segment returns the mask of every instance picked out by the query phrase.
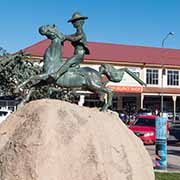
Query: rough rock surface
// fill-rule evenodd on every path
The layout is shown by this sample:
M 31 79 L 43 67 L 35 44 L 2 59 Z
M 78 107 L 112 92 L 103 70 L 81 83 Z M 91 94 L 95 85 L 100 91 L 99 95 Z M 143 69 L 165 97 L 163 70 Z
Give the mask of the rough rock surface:
M 0 126 L 0 180 L 154 180 L 153 166 L 150 158 L 142 143 L 119 119 L 116 113 L 110 112 L 104 113 L 95 108 L 91 109 L 86 107 L 80 107 L 76 105 L 56 100 L 47 100 L 45 99 L 32 102 L 24 106 L 14 113 L 5 121 Z

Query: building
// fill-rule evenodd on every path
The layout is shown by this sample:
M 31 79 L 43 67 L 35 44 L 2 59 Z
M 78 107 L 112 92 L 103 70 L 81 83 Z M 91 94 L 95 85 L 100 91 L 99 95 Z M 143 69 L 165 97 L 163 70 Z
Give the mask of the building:
M 121 68 L 126 67 L 137 75 L 141 80 L 147 84 L 147 86 L 144 86 L 140 83 L 127 74 L 125 74 L 122 81 L 118 83 L 110 83 L 108 84 L 114 91 L 116 95 L 113 100 L 113 109 L 118 111 L 124 109 L 131 112 L 136 111 L 141 108 L 147 108 L 153 111 L 160 110 L 162 101 L 163 103 L 163 108 L 164 112 L 171 113 L 171 115 L 175 114 L 180 113 L 180 50 L 174 49 L 159 48 L 138 46 L 134 46 L 114 44 L 92 42 L 88 42 L 88 46 L 90 50 L 90 55 L 87 55 L 82 65 L 80 66 L 89 66 L 93 68 L 98 69 L 101 63 L 108 63 L 113 65 L 117 68 Z M 33 61 L 41 61 L 45 50 L 51 42 L 47 39 L 37 43 L 31 46 L 24 49 L 24 51 L 31 53 Z M 81 94 L 79 103 L 90 106 L 98 106 L 99 101 L 97 95 L 89 94 Z M 63 50 L 63 58 L 69 58 L 73 53 L 73 48 L 70 43 L 65 43 Z

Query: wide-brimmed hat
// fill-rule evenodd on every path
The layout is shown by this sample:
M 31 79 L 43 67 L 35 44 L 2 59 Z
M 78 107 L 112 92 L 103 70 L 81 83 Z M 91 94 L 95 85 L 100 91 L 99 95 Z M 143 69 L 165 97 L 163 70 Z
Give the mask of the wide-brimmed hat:
M 69 22 L 73 22 L 79 20 L 83 20 L 88 19 L 88 17 L 82 16 L 81 16 L 79 12 L 75 12 L 72 16 L 72 18 L 67 21 Z

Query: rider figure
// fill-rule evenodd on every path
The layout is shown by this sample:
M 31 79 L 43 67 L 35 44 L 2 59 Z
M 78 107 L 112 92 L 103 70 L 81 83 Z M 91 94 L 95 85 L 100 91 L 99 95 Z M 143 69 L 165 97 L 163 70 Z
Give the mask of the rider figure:
M 85 54 L 89 54 L 90 53 L 88 48 L 86 45 L 87 41 L 86 36 L 83 30 L 83 28 L 84 20 L 88 18 L 88 17 L 81 16 L 79 12 L 75 12 L 72 16 L 72 18 L 67 21 L 72 23 L 74 28 L 76 28 L 76 33 L 71 35 L 65 35 L 65 37 L 64 41 L 67 40 L 71 42 L 74 47 L 74 55 L 70 58 L 65 61 L 65 62 L 58 71 L 54 74 L 54 78 L 57 79 L 66 72 L 67 72 L 70 67 L 75 67 L 77 66 L 83 61 Z

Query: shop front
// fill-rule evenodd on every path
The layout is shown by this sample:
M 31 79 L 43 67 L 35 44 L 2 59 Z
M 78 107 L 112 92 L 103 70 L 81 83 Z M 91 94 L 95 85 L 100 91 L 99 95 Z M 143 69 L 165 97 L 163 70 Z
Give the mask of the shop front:
M 141 96 L 141 108 L 145 108 L 149 110 L 154 113 L 157 112 L 159 112 L 160 114 L 161 108 L 161 104 L 163 103 L 163 113 L 166 116 L 170 119 L 174 119 L 180 117 L 180 96 L 173 94 L 163 94 L 163 98 L 161 96 L 161 94 L 153 94 L 155 93 L 150 94 L 146 93 L 142 93 Z M 163 100 L 163 102 L 162 103 L 162 98 Z

